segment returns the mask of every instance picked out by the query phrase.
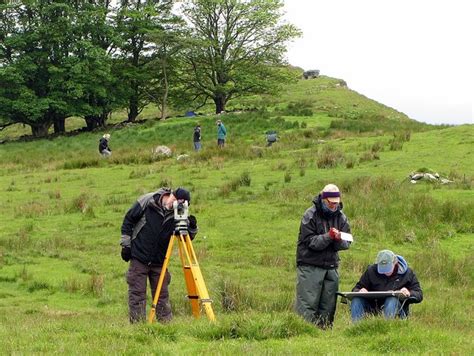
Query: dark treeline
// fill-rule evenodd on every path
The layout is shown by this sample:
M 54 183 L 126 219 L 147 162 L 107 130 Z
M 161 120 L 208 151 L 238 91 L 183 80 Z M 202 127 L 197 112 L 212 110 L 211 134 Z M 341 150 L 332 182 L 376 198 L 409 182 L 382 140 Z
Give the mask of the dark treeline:
M 64 132 L 66 119 L 73 116 L 84 118 L 88 130 L 104 126 L 112 111 L 127 108 L 129 122 L 134 122 L 145 106 L 153 102 L 158 106 L 164 119 L 168 107 L 196 109 L 213 102 L 217 113 L 223 111 L 230 100 L 239 96 L 273 92 L 289 78 L 288 71 L 281 70 L 287 42 L 300 34 L 296 27 L 281 22 L 282 0 L 185 0 L 177 12 L 172 0 L 123 0 L 119 1 L 101 0 L 18 0 L 0 4 L 0 129 L 19 122 L 29 125 L 34 136 L 45 136 L 52 126 L 56 134 Z

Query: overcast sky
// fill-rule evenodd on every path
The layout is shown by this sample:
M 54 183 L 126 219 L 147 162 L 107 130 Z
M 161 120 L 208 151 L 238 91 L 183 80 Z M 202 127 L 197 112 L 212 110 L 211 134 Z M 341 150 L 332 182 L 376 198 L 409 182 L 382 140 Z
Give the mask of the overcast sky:
M 422 122 L 455 124 L 468 123 L 473 124 L 474 98 L 474 39 L 473 1 L 467 0 L 285 0 L 285 19 L 302 30 L 303 36 L 289 45 L 288 62 L 304 69 L 319 69 L 323 75 L 344 79 L 350 88 L 366 96 L 407 114 L 411 118 Z

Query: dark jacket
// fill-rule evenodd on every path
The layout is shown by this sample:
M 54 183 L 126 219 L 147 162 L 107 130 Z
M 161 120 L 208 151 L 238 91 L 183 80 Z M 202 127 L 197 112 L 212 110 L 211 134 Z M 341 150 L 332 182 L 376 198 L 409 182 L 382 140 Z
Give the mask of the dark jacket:
M 196 126 L 194 130 L 193 138 L 193 142 L 200 142 L 201 140 L 201 128 L 197 126 Z
M 390 276 L 377 273 L 377 264 L 369 265 L 368 267 L 354 287 L 352 291 L 356 292 L 363 288 L 367 289 L 369 291 L 393 291 L 402 289 L 404 287 L 408 289 L 411 295 L 407 303 L 404 304 L 404 310 L 408 315 L 408 303 L 420 303 L 423 299 L 423 295 L 421 287 L 413 270 L 409 268 L 407 263 L 402 256 L 397 256 L 398 262 L 395 272 Z M 377 308 L 383 304 L 383 300 L 374 300 L 370 302 Z
M 103 150 L 106 150 L 111 151 L 111 150 L 108 145 L 108 140 L 104 138 L 101 138 L 99 141 L 99 150 L 100 154 Z
M 369 291 L 392 291 L 399 290 L 405 287 L 410 291 L 411 295 L 414 299 L 413 302 L 421 302 L 423 298 L 421 287 L 413 270 L 409 268 L 407 263 L 402 256 L 397 256 L 398 262 L 396 269 L 396 272 L 389 276 L 377 273 L 377 264 L 369 265 L 367 269 L 363 274 L 360 279 L 354 287 L 352 291 L 356 292 L 363 288 L 367 289 Z
M 145 264 L 158 265 L 162 265 L 166 254 L 170 239 L 175 227 L 174 216 L 174 211 L 165 209 L 160 202 L 163 195 L 172 193 L 169 188 L 163 188 L 155 192 L 146 194 L 140 197 L 134 205 L 129 209 L 124 218 L 121 230 L 122 234 L 121 245 L 125 247 L 131 247 L 131 257 Z M 197 232 L 197 228 L 193 230 L 188 229 L 189 235 L 193 238 Z
M 342 211 L 342 202 L 338 207 L 337 211 L 329 213 L 323 209 L 321 197 L 319 194 L 313 201 L 314 205 L 306 210 L 301 222 L 297 247 L 297 265 L 310 265 L 328 269 L 338 268 L 339 260 L 338 251 L 350 248 L 350 242 L 341 240 L 337 242 L 331 239 L 329 235 L 330 228 L 334 227 L 340 231 L 350 233 L 350 226 L 347 218 Z

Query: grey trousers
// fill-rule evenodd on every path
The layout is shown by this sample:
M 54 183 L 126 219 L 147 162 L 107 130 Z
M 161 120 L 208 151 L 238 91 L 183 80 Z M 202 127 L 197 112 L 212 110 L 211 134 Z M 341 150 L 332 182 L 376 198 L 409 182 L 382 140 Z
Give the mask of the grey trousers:
M 148 266 L 133 258 L 130 263 L 126 278 L 129 287 L 128 292 L 129 317 L 131 323 L 142 321 L 146 320 L 146 301 L 147 279 L 149 279 L 151 293 L 153 301 L 162 267 L 160 266 Z M 156 317 L 158 321 L 165 322 L 172 320 L 172 313 L 170 304 L 168 287 L 172 278 L 170 274 L 167 270 L 165 276 L 162 286 L 156 311 Z
M 339 280 L 339 276 L 336 269 L 325 269 L 314 266 L 309 266 L 305 265 L 297 267 L 297 285 L 296 308 L 297 313 L 309 322 L 313 323 L 322 328 L 331 327 L 333 323 L 336 306 L 336 302 Z

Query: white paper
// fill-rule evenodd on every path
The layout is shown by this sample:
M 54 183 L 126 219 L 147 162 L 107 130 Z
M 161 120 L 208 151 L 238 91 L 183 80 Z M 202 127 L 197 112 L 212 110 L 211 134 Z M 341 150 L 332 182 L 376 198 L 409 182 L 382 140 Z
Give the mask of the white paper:
M 341 232 L 341 239 L 346 241 L 353 242 L 353 236 L 350 234 L 349 233 Z

